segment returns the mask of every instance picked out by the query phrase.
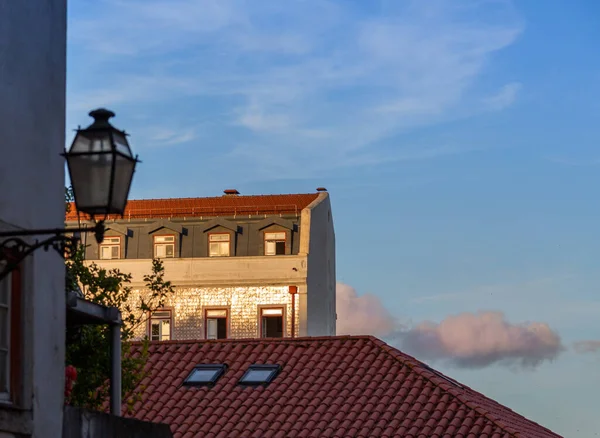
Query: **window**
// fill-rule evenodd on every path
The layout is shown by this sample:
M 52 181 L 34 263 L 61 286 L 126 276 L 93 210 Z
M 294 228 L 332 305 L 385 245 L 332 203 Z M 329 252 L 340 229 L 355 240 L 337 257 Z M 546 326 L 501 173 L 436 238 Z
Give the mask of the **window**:
M 281 366 L 276 364 L 269 364 L 265 365 L 251 365 L 242 377 L 239 382 L 239 384 L 246 385 L 264 385 L 270 383 L 277 375 L 281 371 Z
M 21 271 L 19 266 L 0 281 L 0 400 L 19 403 L 20 399 L 19 394 L 14 391 L 19 387 L 19 383 L 21 379 L 21 368 L 22 364 L 21 359 L 21 307 L 20 303 L 21 291 Z
M 262 308 L 260 311 L 260 317 L 261 337 L 266 338 L 282 338 L 284 335 L 283 326 L 284 328 L 283 319 L 283 308 Z
M 224 374 L 227 369 L 227 365 L 223 364 L 201 364 L 195 366 L 183 383 L 186 386 L 197 386 L 214 385 L 217 380 Z
M 151 341 L 166 341 L 171 339 L 171 326 L 172 318 L 170 310 L 162 310 L 154 312 L 151 316 L 149 326 L 150 338 Z
M 170 258 L 174 257 L 175 243 L 175 236 L 154 236 L 154 258 Z
M 109 259 L 120 259 L 120 245 L 121 241 L 120 237 L 105 237 L 103 241 L 99 247 L 100 259 L 106 260 Z
M 207 309 L 205 312 L 205 320 L 206 324 L 205 326 L 206 334 L 205 332 L 206 339 L 227 339 L 227 331 L 228 313 L 227 309 Z
M 0 284 L 0 399 L 7 399 L 10 389 L 9 385 L 10 379 L 10 355 L 11 301 L 11 292 L 12 276 L 10 273 Z
M 221 257 L 230 255 L 230 234 L 226 233 L 220 233 L 216 234 L 209 234 L 209 257 Z
M 265 255 L 285 255 L 286 232 L 271 232 L 269 233 L 265 233 Z

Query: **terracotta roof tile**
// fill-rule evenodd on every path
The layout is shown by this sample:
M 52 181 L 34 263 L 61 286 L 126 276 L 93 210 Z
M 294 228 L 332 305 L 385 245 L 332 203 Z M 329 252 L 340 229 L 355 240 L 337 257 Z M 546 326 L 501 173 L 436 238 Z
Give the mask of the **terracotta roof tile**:
M 176 198 L 133 200 L 128 201 L 124 216 L 128 219 L 187 217 L 245 216 L 252 215 L 297 214 L 318 198 L 319 192 L 310 194 L 289 194 L 211 197 L 203 198 Z M 77 221 L 78 215 L 72 202 L 70 212 L 66 216 L 66 221 Z M 111 216 L 107 219 L 118 219 L 120 216 Z M 87 215 L 82 214 L 80 219 L 88 219 Z
M 131 414 L 124 408 L 124 415 L 148 421 L 160 419 L 171 426 L 174 438 L 201 437 L 343 437 L 400 437 L 555 438 L 560 436 L 475 391 L 433 370 L 426 365 L 372 337 L 365 336 L 287 339 L 207 341 L 175 341 L 150 344 L 146 374 L 137 391 L 141 396 L 141 403 L 136 403 Z M 189 388 L 179 385 L 197 363 L 223 363 L 229 368 L 214 387 Z M 244 387 L 237 385 L 237 380 L 252 362 L 261 363 L 279 363 L 284 368 L 272 383 L 265 387 Z

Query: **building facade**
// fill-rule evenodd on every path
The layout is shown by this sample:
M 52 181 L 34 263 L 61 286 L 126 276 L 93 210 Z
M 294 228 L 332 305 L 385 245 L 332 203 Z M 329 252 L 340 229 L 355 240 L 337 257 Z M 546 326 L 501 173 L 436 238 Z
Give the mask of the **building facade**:
M 163 308 L 151 315 L 146 326 L 139 327 L 137 334 L 140 338 L 146 335 L 152 340 L 172 340 L 310 336 L 334 335 L 336 318 L 335 303 L 335 236 L 329 194 L 322 188 L 315 193 L 281 195 L 242 196 L 235 190 L 227 190 L 221 197 L 129 201 L 124 218 L 107 218 L 107 230 L 104 241 L 99 246 L 91 236 L 83 237 L 87 245 L 86 258 L 102 267 L 132 274 L 133 306 L 149 293 L 144 286 L 143 276 L 150 273 L 153 257 L 164 261 L 166 279 L 174 284 L 176 291 Z M 67 217 L 67 227 L 87 223 L 74 212 Z
M 0 1 L 0 156 L 0 229 L 4 231 L 62 227 L 64 219 L 64 159 L 60 156 L 65 145 L 66 15 L 66 0 Z M 64 259 L 54 251 L 38 250 L 0 282 L 0 437 L 61 437 L 64 385 L 65 313 Z

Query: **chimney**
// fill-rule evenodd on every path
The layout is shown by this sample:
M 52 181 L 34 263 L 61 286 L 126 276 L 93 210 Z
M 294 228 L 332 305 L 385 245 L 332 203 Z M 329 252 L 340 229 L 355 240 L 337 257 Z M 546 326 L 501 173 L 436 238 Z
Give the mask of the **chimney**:
M 234 189 L 225 189 L 224 192 L 225 196 L 236 196 L 240 194 L 238 190 Z
M 319 187 L 315 190 L 318 192 L 327 192 L 327 189 L 324 187 Z

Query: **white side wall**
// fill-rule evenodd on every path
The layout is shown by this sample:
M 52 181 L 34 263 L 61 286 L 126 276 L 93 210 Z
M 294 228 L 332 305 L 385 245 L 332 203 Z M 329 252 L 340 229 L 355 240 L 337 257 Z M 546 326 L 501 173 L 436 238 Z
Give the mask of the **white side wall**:
M 64 219 L 64 159 L 60 156 L 65 144 L 66 0 L 0 0 L 0 221 L 0 227 L 4 229 L 11 227 L 36 228 L 62 227 Z M 24 326 L 24 408 L 33 410 L 33 435 L 37 437 L 61 437 L 64 382 L 64 338 L 65 316 L 64 262 L 57 253 L 38 250 L 24 266 L 23 314 Z
M 306 300 L 302 307 L 306 311 L 307 331 L 300 335 L 317 336 L 335 335 L 336 306 L 335 295 L 336 270 L 335 261 L 335 235 L 329 194 L 323 191 L 315 201 L 302 211 L 301 221 L 300 254 L 307 254 L 307 295 L 301 296 L 301 300 Z

